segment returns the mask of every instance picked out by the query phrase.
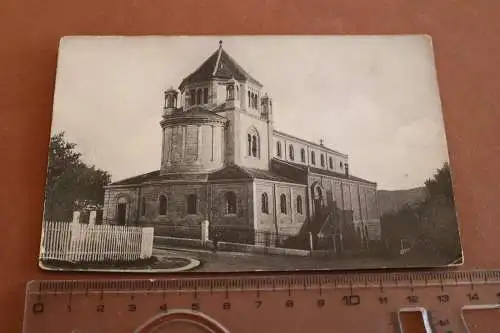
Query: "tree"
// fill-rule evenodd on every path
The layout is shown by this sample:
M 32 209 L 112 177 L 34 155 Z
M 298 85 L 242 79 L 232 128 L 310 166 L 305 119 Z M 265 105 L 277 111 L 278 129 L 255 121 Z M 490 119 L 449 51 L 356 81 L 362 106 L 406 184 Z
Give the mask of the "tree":
M 89 201 L 98 204 L 102 204 L 104 199 L 104 187 L 111 182 L 111 175 L 107 172 L 96 168 L 92 165 L 85 164 L 81 159 L 81 154 L 75 150 L 77 146 L 75 143 L 67 142 L 64 137 L 64 131 L 52 136 L 50 141 L 48 161 L 47 178 L 45 192 L 45 205 L 44 216 L 45 220 L 67 220 L 71 219 L 72 212 L 76 201 Z
M 442 168 L 438 169 L 433 178 L 429 179 L 424 183 L 427 191 L 427 198 L 424 204 L 419 228 L 420 232 L 420 239 L 425 241 L 430 246 L 432 251 L 443 256 L 456 259 L 461 256 L 461 246 L 459 234 L 459 227 L 457 219 L 454 201 L 451 174 L 449 164 L 445 163 Z
M 449 163 L 445 163 L 433 176 L 425 181 L 426 199 L 421 203 L 411 206 L 405 206 L 395 213 L 385 214 L 381 217 L 381 221 L 383 228 L 384 238 L 396 248 L 400 239 L 407 239 L 414 244 L 414 250 L 420 253 L 424 256 L 436 256 L 447 258 L 448 261 L 458 259 L 461 255 L 461 247 L 458 229 L 458 224 L 455 209 Z
M 431 179 L 426 180 L 425 185 L 427 192 L 428 196 L 428 200 L 437 200 L 442 199 L 447 200 L 450 204 L 454 206 L 454 202 L 453 195 L 451 175 L 450 168 L 448 163 L 444 163 L 443 167 L 437 170 L 437 171 Z

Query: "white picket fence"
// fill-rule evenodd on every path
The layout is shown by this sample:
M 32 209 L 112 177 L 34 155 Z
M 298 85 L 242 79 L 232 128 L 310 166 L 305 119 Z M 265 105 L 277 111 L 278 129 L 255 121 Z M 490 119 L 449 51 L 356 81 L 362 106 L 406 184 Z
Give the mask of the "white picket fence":
M 43 224 L 40 259 L 45 260 L 51 259 L 78 262 L 128 261 L 139 259 L 145 259 L 152 256 L 153 240 L 154 228 L 150 227 L 117 226 L 111 225 L 92 225 L 63 222 L 45 221 Z

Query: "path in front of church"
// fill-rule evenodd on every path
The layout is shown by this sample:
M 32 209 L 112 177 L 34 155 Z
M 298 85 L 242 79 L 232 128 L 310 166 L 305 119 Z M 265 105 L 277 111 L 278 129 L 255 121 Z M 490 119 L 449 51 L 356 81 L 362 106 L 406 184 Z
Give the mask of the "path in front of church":
M 171 257 L 196 259 L 202 263 L 192 271 L 206 272 L 233 271 L 274 270 L 274 271 L 293 270 L 346 269 L 360 269 L 392 267 L 403 266 L 408 265 L 407 260 L 403 257 L 395 259 L 389 259 L 377 257 L 355 258 L 337 258 L 333 256 L 328 257 L 322 256 L 309 256 L 305 257 L 299 256 L 270 255 L 220 251 L 215 253 L 211 251 L 175 248 L 155 248 L 153 253 L 159 260 L 154 269 L 161 269 L 161 263 Z M 429 258 L 426 258 L 425 264 L 429 267 Z M 421 263 L 414 263 L 418 265 Z

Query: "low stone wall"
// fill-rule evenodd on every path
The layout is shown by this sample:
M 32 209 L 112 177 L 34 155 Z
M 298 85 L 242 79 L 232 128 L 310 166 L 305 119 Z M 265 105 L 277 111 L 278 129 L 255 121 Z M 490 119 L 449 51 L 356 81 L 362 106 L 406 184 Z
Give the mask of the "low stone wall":
M 280 255 L 303 256 L 309 256 L 311 253 L 311 251 L 285 248 L 273 247 L 267 247 L 259 245 L 254 245 L 234 243 L 224 242 L 218 242 L 218 248 L 223 251 L 232 251 L 249 253 L 268 254 Z M 214 246 L 210 240 L 208 243 L 211 249 Z
M 269 247 L 258 245 L 224 242 L 218 242 L 218 250 L 247 253 L 279 255 L 302 256 L 310 256 L 312 251 L 285 248 Z M 172 247 L 184 247 L 201 249 L 212 250 L 213 248 L 213 242 L 209 240 L 203 244 L 202 240 L 177 238 L 171 237 L 159 236 L 155 236 L 155 246 Z
M 154 247 L 162 246 L 177 247 L 181 247 L 194 248 L 199 249 L 204 247 L 202 241 L 198 239 L 194 239 L 180 238 L 164 236 L 154 236 Z

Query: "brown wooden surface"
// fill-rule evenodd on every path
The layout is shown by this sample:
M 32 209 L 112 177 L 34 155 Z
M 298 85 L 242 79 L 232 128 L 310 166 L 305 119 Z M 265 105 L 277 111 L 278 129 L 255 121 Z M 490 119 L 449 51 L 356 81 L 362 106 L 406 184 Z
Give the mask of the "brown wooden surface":
M 49 273 L 40 271 L 37 266 L 45 175 L 52 106 L 58 42 L 63 35 L 86 34 L 90 35 L 193 34 L 250 34 L 263 33 L 291 34 L 298 33 L 345 34 L 427 33 L 433 37 L 453 173 L 456 184 L 456 197 L 463 234 L 466 268 L 500 268 L 499 244 L 500 234 L 500 137 L 500 84 L 500 3 L 495 0 L 365 0 L 243 1 L 239 0 L 211 1 L 124 0 L 116 1 L 92 0 L 81 1 L 51 0 L 42 1 L 4 0 L 0 2 L 0 159 L 1 165 L 0 200 L 0 278 L 0 332 L 21 332 L 25 282 L 32 279 L 119 277 L 115 275 Z

